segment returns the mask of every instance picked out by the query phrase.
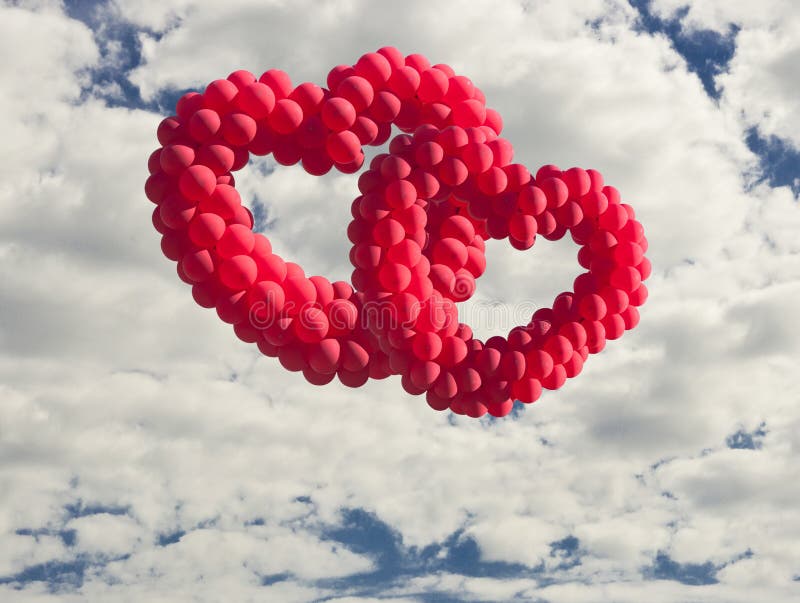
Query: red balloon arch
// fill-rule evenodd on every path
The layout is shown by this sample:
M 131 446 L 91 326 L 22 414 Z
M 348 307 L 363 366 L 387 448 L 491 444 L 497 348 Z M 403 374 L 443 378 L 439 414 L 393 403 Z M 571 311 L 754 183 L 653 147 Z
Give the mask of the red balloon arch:
M 534 174 L 514 161 L 512 143 L 501 137 L 502 119 L 472 82 L 443 64 L 433 65 L 419 53 L 406 56 L 387 46 L 362 56 L 353 66 L 339 65 L 328 73 L 326 89 L 310 82 L 293 86 L 287 73 L 272 68 L 258 78 L 244 70 L 210 83 L 203 93 L 188 92 L 177 103 L 176 114 L 161 121 L 157 134 L 161 147 L 150 156 L 146 195 L 156 206 L 152 216 L 165 256 L 177 263 L 178 276 L 191 286 L 195 301 L 232 325 L 237 336 L 318 386 L 337 378 L 350 388 L 398 374 L 407 393 L 424 394 L 431 408 L 473 416 L 509 414 L 515 399 L 528 404 L 579 374 L 587 358 L 640 322 L 638 309 L 648 298 L 644 281 L 651 272 L 642 225 L 614 187 L 605 185 L 599 171 L 545 165 Z M 253 231 L 253 218 L 236 191 L 233 173 L 246 165 L 251 155 L 272 155 L 280 165 L 300 164 L 307 173 L 318 176 L 334 169 L 353 174 L 362 168 L 365 145 L 382 146 L 392 135 L 392 124 L 401 130 L 360 176 L 347 235 L 351 242 L 352 284 L 304 274 L 302 267 L 273 253 L 268 237 Z M 535 311 L 529 322 L 484 342 L 474 337 L 469 326 L 458 321 L 457 303 L 470 298 L 485 267 L 485 239 L 507 239 L 515 249 L 530 249 L 538 235 L 555 241 L 568 233 L 579 246 L 578 263 L 586 270 L 575 279 L 573 291 L 559 294 L 551 307 Z

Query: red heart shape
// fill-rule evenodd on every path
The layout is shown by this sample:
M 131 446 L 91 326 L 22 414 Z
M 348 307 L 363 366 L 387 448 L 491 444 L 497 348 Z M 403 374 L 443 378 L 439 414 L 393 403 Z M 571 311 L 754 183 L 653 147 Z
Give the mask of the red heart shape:
M 166 257 L 178 262 L 178 275 L 193 287 L 194 298 L 202 307 L 213 307 L 241 338 L 319 386 L 336 378 L 351 387 L 399 373 L 406 392 L 425 395 L 431 408 L 475 416 L 508 414 L 515 398 L 528 404 L 539 398 L 542 388 L 555 389 L 580 372 L 586 358 L 639 322 L 637 307 L 646 301 L 647 290 L 642 283 L 650 274 L 643 231 L 632 210 L 595 170 L 540 168 L 534 179 L 523 165 L 512 163 L 513 147 L 499 136 L 503 122 L 472 82 L 445 65 L 432 66 L 421 54 L 404 57 L 394 48 L 364 55 L 354 66 L 338 66 L 328 74 L 328 90 L 307 82 L 294 88 L 285 72 L 269 70 L 258 79 L 243 70 L 211 83 L 203 94 L 189 93 L 179 100 L 175 116 L 162 120 L 157 133 L 163 147 L 150 156 L 146 194 L 157 206 L 152 216 Z M 236 192 L 232 173 L 246 165 L 250 153 L 273 156 L 283 166 L 300 162 L 312 175 L 322 175 L 334 167 L 349 174 L 361 168 L 364 144 L 381 145 L 390 137 L 392 123 L 405 132 L 392 139 L 388 153 L 376 156 L 358 181 L 361 194 L 352 204 L 349 229 L 354 287 L 317 276 L 307 277 L 301 267 L 273 254 L 268 238 L 252 231 L 253 219 Z M 484 343 L 472 337 L 470 326 L 459 323 L 455 303 L 470 298 L 485 267 L 484 239 L 507 237 L 517 250 L 532 247 L 537 233 L 553 241 L 568 233 L 581 246 L 577 260 L 588 271 L 575 278 L 575 291 L 558 295 L 552 308 L 537 309 L 529 323 Z

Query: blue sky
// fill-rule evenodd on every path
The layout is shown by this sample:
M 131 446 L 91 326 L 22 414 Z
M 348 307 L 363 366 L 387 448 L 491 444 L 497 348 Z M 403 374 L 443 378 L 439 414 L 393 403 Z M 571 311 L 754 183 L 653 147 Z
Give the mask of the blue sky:
M 796 509 L 800 417 L 794 373 L 800 330 L 792 315 L 799 290 L 800 115 L 795 60 L 800 54 L 800 9 L 789 1 L 773 0 L 762 10 L 747 2 L 651 0 L 572 2 L 403 3 L 339 2 L 284 5 L 255 2 L 42 2 L 0 4 L 0 37 L 12 52 L 0 71 L 4 186 L 0 188 L 0 306 L 0 601 L 220 600 L 449 602 L 454 601 L 793 601 L 800 592 L 800 515 Z M 141 190 L 157 124 L 183 93 L 239 68 L 278 68 L 321 83 L 328 68 L 386 44 L 451 64 L 474 80 L 505 118 L 506 134 L 531 170 L 546 162 L 597 168 L 635 208 L 647 232 L 654 272 L 641 326 L 589 361 L 583 375 L 503 420 L 469 420 L 434 412 L 388 379 L 355 391 L 334 385 L 316 389 L 240 341 L 212 314 L 198 309 L 160 252 Z M 318 273 L 348 278 L 346 211 L 356 185 L 351 175 L 315 179 L 260 159 L 237 175 L 237 184 L 276 250 Z M 546 304 L 575 277 L 574 247 L 545 242 L 524 255 L 490 244 L 489 271 L 459 315 L 477 321 L 476 332 L 489 335 L 510 327 L 520 308 Z M 480 324 L 491 305 L 496 322 Z

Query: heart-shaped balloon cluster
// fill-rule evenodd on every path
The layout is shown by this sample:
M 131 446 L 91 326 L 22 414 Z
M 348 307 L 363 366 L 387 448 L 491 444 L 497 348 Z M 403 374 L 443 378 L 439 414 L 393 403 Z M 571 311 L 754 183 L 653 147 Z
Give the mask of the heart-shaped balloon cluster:
M 240 70 L 178 100 L 175 115 L 162 120 L 157 132 L 161 147 L 150 156 L 146 194 L 156 205 L 152 223 L 162 235 L 162 248 L 201 306 L 215 309 L 222 320 L 233 325 L 237 336 L 318 386 L 337 378 L 348 387 L 398 374 L 406 392 L 425 395 L 431 408 L 474 416 L 508 414 L 515 399 L 528 404 L 580 373 L 585 359 L 639 323 L 638 307 L 646 301 L 650 263 L 644 256 L 648 244 L 632 209 L 596 170 L 543 166 L 534 176 L 522 165 L 512 162 L 513 145 L 499 136 L 503 122 L 470 80 L 443 64 L 433 65 L 420 54 L 406 56 L 389 46 L 361 57 L 354 66 L 336 66 L 328 75 L 326 88 L 307 82 L 294 87 L 286 73 L 272 69 L 258 77 Z M 253 232 L 253 219 L 236 190 L 232 173 L 246 165 L 251 154 L 268 155 L 284 166 L 299 163 L 311 175 L 323 175 L 333 168 L 345 173 L 358 172 L 364 161 L 363 145 L 384 145 L 394 124 L 401 130 L 360 176 L 347 234 L 352 244 L 353 284 L 307 275 L 301 267 L 274 254 L 267 236 Z M 537 235 L 556 241 L 568 232 L 579 246 L 578 263 L 587 270 L 575 278 L 574 291 L 558 294 L 552 307 L 537 310 L 526 324 L 483 342 L 473 337 L 470 327 L 459 322 L 456 304 L 471 297 L 486 266 L 484 240 L 507 238 L 515 249 L 530 249 Z

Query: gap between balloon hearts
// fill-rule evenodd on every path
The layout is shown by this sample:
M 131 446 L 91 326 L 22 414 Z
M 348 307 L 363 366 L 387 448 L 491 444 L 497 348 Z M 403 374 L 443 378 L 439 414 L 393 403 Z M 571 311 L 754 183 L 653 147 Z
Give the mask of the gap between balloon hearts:
M 337 378 L 350 388 L 397 373 L 406 392 L 425 395 L 430 407 L 473 416 L 509 414 L 515 399 L 528 404 L 580 373 L 586 359 L 639 322 L 638 308 L 648 297 L 643 281 L 650 275 L 646 238 L 633 210 L 596 170 L 543 166 L 533 176 L 522 164 L 514 163 L 512 143 L 500 136 L 503 120 L 469 79 L 416 53 L 405 57 L 393 47 L 362 55 L 354 66 L 336 66 L 328 75 L 326 89 L 310 82 L 294 86 L 286 73 L 272 68 L 257 79 L 251 72 L 237 71 L 208 85 L 203 93 L 187 93 L 178 102 L 175 115 L 162 120 L 157 133 L 161 147 L 150 156 L 146 194 L 155 204 L 152 223 L 162 235 L 162 251 L 177 264 L 179 277 L 192 286 L 194 300 L 234 326 L 237 336 L 319 386 Z M 267 236 L 253 232 L 253 219 L 236 190 L 233 173 L 246 165 L 251 155 L 272 155 L 280 165 L 300 164 L 307 173 L 319 176 L 333 169 L 352 174 L 363 166 L 363 145 L 382 145 L 391 137 L 392 124 L 402 130 L 360 176 L 347 235 L 351 242 L 352 284 L 307 275 L 301 267 L 274 254 Z M 555 241 L 568 233 L 579 246 L 578 263 L 587 270 L 575 278 L 574 291 L 558 294 L 552 307 L 536 310 L 529 322 L 484 342 L 473 337 L 470 327 L 458 321 L 457 303 L 469 299 L 486 267 L 484 240 L 507 238 L 515 249 L 530 249 L 538 235 Z

